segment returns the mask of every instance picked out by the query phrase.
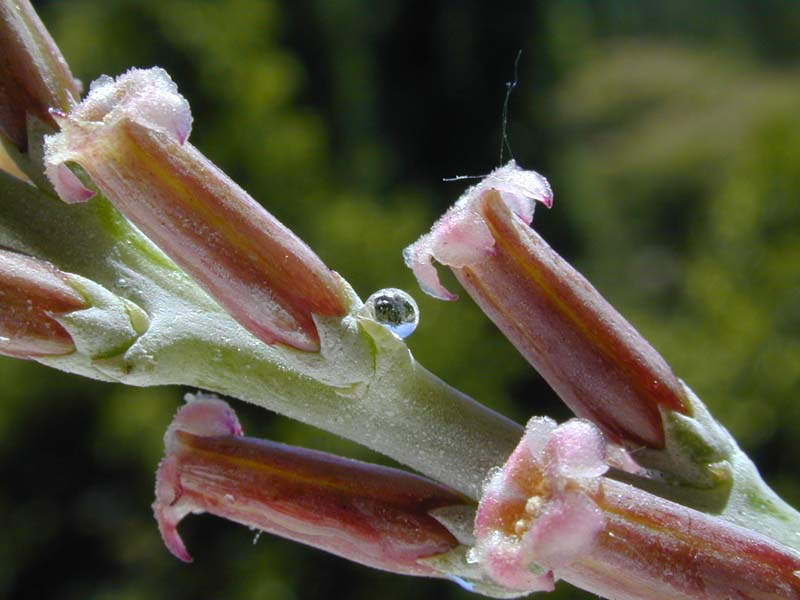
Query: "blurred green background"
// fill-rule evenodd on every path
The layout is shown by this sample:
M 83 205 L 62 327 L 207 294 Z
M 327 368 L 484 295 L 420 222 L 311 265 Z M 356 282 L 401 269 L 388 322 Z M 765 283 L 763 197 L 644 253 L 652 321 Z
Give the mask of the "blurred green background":
M 171 73 L 194 110 L 193 142 L 310 244 L 330 266 L 346 276 L 363 298 L 382 286 L 412 290 L 421 306 L 421 326 L 408 343 L 421 362 L 455 386 L 522 422 L 531 414 L 569 415 L 550 391 L 468 299 L 450 305 L 422 297 L 399 255 L 461 193 L 467 182 L 442 182 L 448 176 L 486 173 L 499 163 L 502 101 L 520 49 L 519 83 L 510 99 L 508 134 L 517 161 L 550 177 L 557 203 L 536 215 L 536 227 L 555 248 L 579 267 L 670 361 L 760 465 L 766 478 L 788 501 L 800 506 L 800 403 L 795 401 L 800 383 L 800 3 L 789 0 L 672 1 L 557 0 L 537 2 L 351 0 L 219 1 L 67 0 L 34 2 L 79 78 L 86 84 L 102 73 L 116 75 L 131 66 L 161 65 Z M 147 599 L 468 598 L 455 584 L 383 574 L 273 537 L 207 517 L 188 518 L 181 529 L 196 563 L 183 566 L 163 548 L 149 509 L 163 431 L 187 389 L 126 389 L 71 377 L 22 361 L 2 359 L 0 418 L 0 598 Z M 374 456 L 335 437 L 238 404 L 247 433 L 374 460 Z M 590 598 L 562 583 L 553 598 Z

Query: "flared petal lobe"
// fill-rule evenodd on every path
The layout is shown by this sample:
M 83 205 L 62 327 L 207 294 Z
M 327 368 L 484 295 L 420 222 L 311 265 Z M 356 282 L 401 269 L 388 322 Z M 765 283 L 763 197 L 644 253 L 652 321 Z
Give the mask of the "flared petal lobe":
M 492 190 L 497 191 L 512 210 L 527 223 L 531 222 L 537 201 L 548 207 L 552 206 L 553 198 L 552 191 L 546 179 L 537 173 L 520 169 L 513 160 L 506 165 L 497 169 L 475 186 L 469 189 L 445 214 L 433 227 L 430 234 L 424 235 L 414 244 L 405 249 L 404 256 L 407 265 L 415 274 L 420 285 L 426 293 L 443 300 L 454 300 L 458 297 L 443 286 L 432 263 L 434 259 L 440 263 L 455 268 L 461 268 L 479 261 L 486 255 L 492 252 L 495 242 L 473 200 Z
M 368 566 L 408 575 L 444 576 L 418 560 L 445 553 L 458 545 L 454 536 L 429 513 L 434 509 L 465 504 L 464 500 L 453 492 L 429 480 L 397 470 L 346 459 L 323 453 L 240 436 L 241 429 L 230 407 L 218 400 L 201 397 L 190 402 L 179 411 L 165 438 L 167 453 L 158 470 L 154 511 L 167 547 L 180 559 L 191 560 L 177 532 L 177 525 L 186 514 L 208 512 L 251 527 L 314 546 Z
M 344 316 L 347 312 L 346 290 L 341 278 L 327 268 L 311 249 L 186 141 L 192 127 L 189 106 L 165 71 L 155 68 L 147 70 L 132 70 L 114 80 L 105 77 L 93 83 L 86 99 L 67 115 L 57 116 L 62 132 L 47 138 L 46 154 L 47 174 L 62 199 L 69 202 L 84 201 L 93 195 L 92 185 L 98 188 L 133 222 L 254 335 L 268 343 L 280 342 L 308 352 L 319 350 L 319 337 L 313 316 Z M 69 166 L 79 164 L 92 183 L 79 179 Z

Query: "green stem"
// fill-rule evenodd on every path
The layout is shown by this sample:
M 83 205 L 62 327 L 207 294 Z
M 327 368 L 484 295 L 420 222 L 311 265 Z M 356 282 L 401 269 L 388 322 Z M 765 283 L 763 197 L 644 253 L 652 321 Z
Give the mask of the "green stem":
M 150 318 L 149 329 L 120 356 L 94 361 L 76 354 L 43 359 L 39 362 L 62 370 L 138 386 L 178 384 L 202 388 L 246 400 L 295 419 L 338 434 L 380 452 L 477 500 L 487 470 L 503 464 L 522 434 L 522 427 L 460 393 L 416 363 L 404 343 L 375 322 L 357 314 L 361 302 L 353 295 L 351 317 L 318 322 L 322 339 L 321 353 L 306 353 L 279 345 L 269 346 L 251 336 L 106 201 L 99 197 L 80 205 L 67 205 L 6 174 L 0 172 L 0 244 L 49 260 L 62 269 L 87 277 L 143 308 Z
M 757 531 L 800 552 L 800 513 L 780 498 L 764 481 L 753 462 L 740 448 L 731 434 L 715 420 L 703 403 L 689 387 L 683 384 L 690 409 L 690 416 L 666 410 L 662 414 L 665 425 L 666 445 L 663 450 L 643 449 L 633 455 L 639 463 L 662 474 L 661 478 L 643 478 L 620 474 L 616 477 L 640 488 L 678 503 L 719 517 L 746 528 Z

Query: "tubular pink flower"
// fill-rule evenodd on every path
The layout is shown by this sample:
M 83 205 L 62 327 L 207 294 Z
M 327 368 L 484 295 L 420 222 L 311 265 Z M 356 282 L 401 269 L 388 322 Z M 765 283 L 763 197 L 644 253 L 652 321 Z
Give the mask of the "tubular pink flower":
M 346 459 L 320 452 L 244 437 L 233 410 L 222 401 L 204 398 L 190 402 L 179 411 L 165 436 L 166 456 L 158 469 L 154 512 L 166 545 L 175 556 L 186 561 L 191 560 L 177 532 L 177 525 L 187 514 L 208 512 L 242 524 L 310 545 L 372 567 L 408 575 L 443 576 L 439 571 L 417 561 L 447 552 L 459 544 L 452 534 L 429 513 L 434 509 L 465 504 L 465 500 L 447 488 L 426 479 L 397 470 Z
M 490 190 L 497 190 L 511 209 L 528 223 L 532 221 L 536 200 L 551 208 L 553 200 L 552 190 L 546 179 L 537 173 L 520 169 L 512 159 L 506 166 L 497 169 L 465 193 L 432 228 L 430 233 L 422 236 L 419 240 L 404 251 L 405 262 L 414 272 L 422 289 L 434 297 L 445 300 L 456 300 L 457 296 L 442 286 L 433 263 L 433 259 L 454 269 L 464 267 L 479 261 L 488 253 L 492 252 L 495 242 L 474 200 Z
M 24 358 L 65 354 L 75 350 L 72 338 L 54 316 L 88 308 L 88 303 L 67 281 L 67 277 L 50 263 L 0 248 L 0 354 Z
M 548 591 L 554 588 L 553 570 L 569 565 L 589 554 L 599 542 L 599 535 L 606 527 L 605 517 L 591 498 L 596 491 L 598 479 L 608 468 L 605 460 L 605 442 L 598 429 L 586 421 L 574 420 L 559 427 L 550 418 L 533 418 L 529 423 L 524 437 L 505 465 L 488 480 L 479 508 L 475 529 L 477 541 L 473 554 L 497 583 L 518 591 Z
M 70 168 L 72 162 L 80 166 L 94 183 L 121 211 L 197 281 L 249 331 L 267 343 L 281 342 L 302 350 L 318 351 L 320 339 L 312 316 L 343 316 L 348 309 L 341 279 L 324 265 L 312 250 L 187 142 L 192 122 L 189 106 L 165 71 L 155 68 L 147 70 L 132 69 L 115 80 L 106 76 L 94 82 L 86 99 L 67 115 L 55 114 L 63 131 L 46 139 L 46 173 L 60 196 L 67 202 L 82 202 L 95 194 Z
M 522 171 L 511 162 L 468 191 L 421 239 L 405 250 L 405 257 L 424 290 L 442 299 L 456 298 L 440 284 L 432 259 L 450 267 L 467 292 L 577 415 L 594 421 L 612 440 L 661 448 L 665 444 L 661 409 L 687 412 L 683 388 L 665 361 L 586 279 L 554 251 L 529 226 L 536 200 L 549 206 L 552 201 L 549 185 L 538 173 Z
M 28 0 L 0 0 L 0 88 L 0 130 L 20 152 L 26 152 L 28 144 L 28 117 L 32 116 L 55 128 L 56 124 L 49 112 L 51 108 L 66 110 L 80 97 L 80 84 L 74 79 L 64 58 Z
M 665 500 L 603 476 L 607 469 L 604 438 L 596 427 L 587 421 L 573 420 L 558 426 L 548 418 L 533 418 L 508 462 L 488 479 L 479 507 L 475 525 L 476 544 L 471 557 L 498 583 L 521 593 L 552 590 L 556 580 L 562 579 L 607 598 L 623 600 L 701 600 L 739 598 L 758 600 L 800 597 L 800 556 L 795 552 L 747 529 Z

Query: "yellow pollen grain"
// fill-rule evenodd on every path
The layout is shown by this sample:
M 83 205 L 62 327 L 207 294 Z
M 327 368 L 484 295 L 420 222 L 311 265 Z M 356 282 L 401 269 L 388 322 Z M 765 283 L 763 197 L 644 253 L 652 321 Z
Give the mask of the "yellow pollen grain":
M 533 517 L 536 517 L 540 514 L 545 502 L 541 496 L 536 495 L 529 498 L 526 503 L 525 508 L 525 512 Z
M 514 526 L 514 532 L 517 536 L 521 536 L 529 530 L 530 526 L 530 520 L 526 519 L 519 519 Z

